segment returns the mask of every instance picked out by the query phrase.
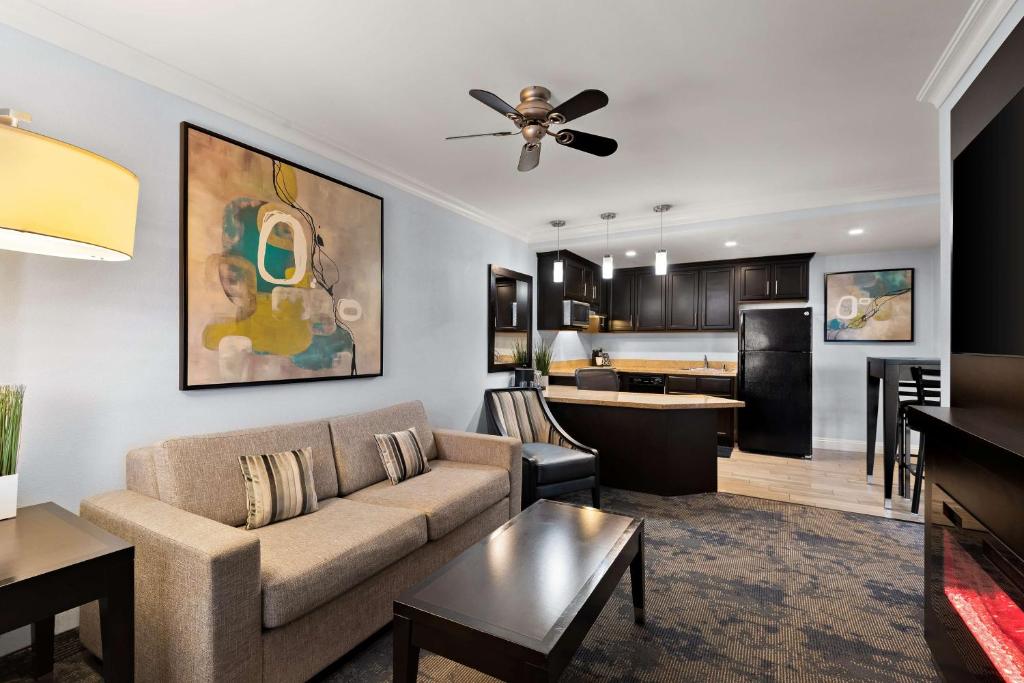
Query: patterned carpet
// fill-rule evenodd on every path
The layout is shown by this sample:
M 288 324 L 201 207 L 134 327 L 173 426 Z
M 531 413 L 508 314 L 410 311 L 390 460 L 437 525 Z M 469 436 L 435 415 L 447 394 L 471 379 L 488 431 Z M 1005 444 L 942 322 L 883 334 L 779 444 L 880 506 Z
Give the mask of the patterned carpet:
M 627 574 L 561 679 L 565 681 L 788 681 L 940 681 L 922 634 L 922 525 L 726 494 L 709 494 L 672 498 L 605 489 L 602 499 L 607 510 L 646 518 L 647 588 L 647 626 L 634 625 Z M 384 630 L 317 678 L 327 682 L 385 682 L 391 680 L 390 633 Z M 491 679 L 424 651 L 420 666 L 420 681 L 465 683 Z M 96 681 L 95 662 L 68 639 L 69 645 L 54 677 L 59 681 Z M 28 661 L 24 652 L 0 661 L 0 681 L 20 681 Z

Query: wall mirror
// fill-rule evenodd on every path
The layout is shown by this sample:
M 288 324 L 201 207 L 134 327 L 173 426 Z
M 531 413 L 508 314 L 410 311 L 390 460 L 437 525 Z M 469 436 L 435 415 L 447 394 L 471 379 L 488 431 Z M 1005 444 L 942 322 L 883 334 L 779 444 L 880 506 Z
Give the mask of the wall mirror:
M 525 366 L 532 366 L 532 276 L 490 264 L 488 274 L 488 372 L 510 371 L 518 367 L 524 367 L 523 363 L 517 361 L 517 352 L 526 358 Z

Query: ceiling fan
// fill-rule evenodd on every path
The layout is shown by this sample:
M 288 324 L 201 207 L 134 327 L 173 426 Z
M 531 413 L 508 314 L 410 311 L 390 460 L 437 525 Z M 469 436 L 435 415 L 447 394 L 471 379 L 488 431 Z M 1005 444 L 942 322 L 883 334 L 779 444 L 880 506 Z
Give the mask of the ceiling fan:
M 447 140 L 481 137 L 498 137 L 522 134 L 524 141 L 517 169 L 524 172 L 536 168 L 539 163 L 542 139 L 550 133 L 558 144 L 598 156 L 609 156 L 617 150 L 617 143 L 614 139 L 569 129 L 554 131 L 548 128 L 553 125 L 562 125 L 606 106 L 610 100 L 604 92 L 594 89 L 584 90 L 556 107 L 550 104 L 551 91 L 543 86 L 530 86 L 521 90 L 519 104 L 514 107 L 492 93 L 484 90 L 474 89 L 469 91 L 470 96 L 505 116 L 516 125 L 518 130 L 446 137 Z

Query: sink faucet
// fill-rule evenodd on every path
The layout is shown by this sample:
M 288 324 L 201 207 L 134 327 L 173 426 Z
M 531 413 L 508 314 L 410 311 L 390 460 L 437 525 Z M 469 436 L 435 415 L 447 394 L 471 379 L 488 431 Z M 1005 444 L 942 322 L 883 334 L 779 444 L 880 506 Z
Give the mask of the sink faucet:
M 707 356 L 705 353 L 704 358 L 704 369 L 708 369 L 710 368 Z

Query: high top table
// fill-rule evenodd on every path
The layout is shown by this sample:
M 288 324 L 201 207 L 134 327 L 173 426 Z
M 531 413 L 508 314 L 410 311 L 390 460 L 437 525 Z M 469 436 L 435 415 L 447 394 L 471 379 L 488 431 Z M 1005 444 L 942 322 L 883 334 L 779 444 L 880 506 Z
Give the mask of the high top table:
M 899 383 L 901 378 L 908 377 L 911 366 L 940 368 L 940 360 L 936 358 L 907 358 L 867 357 L 867 381 L 866 470 L 868 483 L 873 481 L 880 385 L 884 382 L 883 411 L 884 488 L 885 508 L 891 508 L 893 473 L 895 463 L 897 435 L 896 433 L 899 408 Z

